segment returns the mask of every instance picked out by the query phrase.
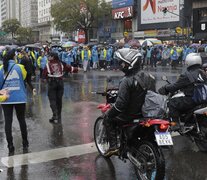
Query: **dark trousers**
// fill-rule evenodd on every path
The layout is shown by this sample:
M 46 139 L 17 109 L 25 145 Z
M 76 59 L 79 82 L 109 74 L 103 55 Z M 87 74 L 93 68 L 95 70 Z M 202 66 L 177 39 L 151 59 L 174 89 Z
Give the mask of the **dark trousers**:
M 192 109 L 197 105 L 193 102 L 192 97 L 176 97 L 178 98 L 173 98 L 169 101 L 168 105 L 169 109 L 169 116 L 173 118 L 175 121 L 179 118 L 181 114 L 185 113 L 190 110 Z
M 48 82 L 48 96 L 50 104 L 51 110 L 52 108 L 53 116 L 53 117 L 57 118 L 61 118 L 62 104 L 62 98 L 64 91 L 64 84 L 63 80 L 61 80 L 57 78 L 55 80 L 55 78 L 53 79 L 49 79 Z
M 28 73 L 26 77 L 26 81 L 31 90 L 35 89 L 34 88 L 32 84 L 32 74 L 30 73 Z
M 157 59 L 155 57 L 151 57 L 150 61 L 151 67 L 156 67 L 157 61 Z
M 23 145 L 28 145 L 27 132 L 27 126 L 25 120 L 25 110 L 26 104 L 24 103 L 20 104 L 2 104 L 3 112 L 4 112 L 5 122 L 5 126 L 6 138 L 8 143 L 8 147 L 11 146 L 13 146 L 12 127 L 13 115 L 13 109 L 15 108 L 16 111 L 16 115 L 19 122 L 21 132 L 23 143 Z

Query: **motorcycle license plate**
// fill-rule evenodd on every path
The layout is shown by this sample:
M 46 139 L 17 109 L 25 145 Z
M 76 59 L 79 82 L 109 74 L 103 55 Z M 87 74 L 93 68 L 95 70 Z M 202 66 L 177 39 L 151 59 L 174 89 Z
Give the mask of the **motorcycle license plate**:
M 173 143 L 171 135 L 169 132 L 155 132 L 155 135 L 157 143 L 159 146 L 172 145 L 173 145 Z

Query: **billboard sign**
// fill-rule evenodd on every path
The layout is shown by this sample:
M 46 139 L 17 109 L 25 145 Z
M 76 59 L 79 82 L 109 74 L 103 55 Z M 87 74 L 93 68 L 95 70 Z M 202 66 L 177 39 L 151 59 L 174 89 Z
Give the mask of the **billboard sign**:
M 85 43 L 85 32 L 83 30 L 79 30 L 78 33 L 78 43 Z
M 180 13 L 179 8 L 180 10 L 179 4 L 179 0 L 141 0 L 141 24 L 148 24 L 157 23 L 170 22 L 174 22 L 179 21 L 179 17 Z M 169 12 L 163 13 L 163 9 L 166 7 Z M 171 12 L 173 13 L 170 13 Z
M 112 18 L 115 19 L 121 19 L 128 18 L 133 16 L 133 8 L 131 5 L 130 7 L 126 7 L 117 9 L 113 9 L 112 12 Z
M 123 7 L 132 6 L 134 5 L 134 0 L 112 0 L 112 8 L 114 9 Z

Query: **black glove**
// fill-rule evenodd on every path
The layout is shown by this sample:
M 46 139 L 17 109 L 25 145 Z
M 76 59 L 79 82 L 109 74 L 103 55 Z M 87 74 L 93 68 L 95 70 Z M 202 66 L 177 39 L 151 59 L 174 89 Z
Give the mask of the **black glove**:
M 166 86 L 161 87 L 159 90 L 158 89 L 159 94 L 163 95 L 167 95 L 168 93 L 167 89 L 166 91 Z
M 104 124 L 106 124 L 112 120 L 110 119 L 112 119 L 118 115 L 119 114 L 121 113 L 115 109 L 117 108 L 113 108 L 115 107 L 113 105 L 111 109 L 110 109 L 106 112 L 105 112 L 103 116 L 104 120 Z
M 103 119 L 103 123 L 106 127 L 107 126 L 110 124 L 110 119 L 108 115 L 108 111 L 106 112 L 102 115 Z

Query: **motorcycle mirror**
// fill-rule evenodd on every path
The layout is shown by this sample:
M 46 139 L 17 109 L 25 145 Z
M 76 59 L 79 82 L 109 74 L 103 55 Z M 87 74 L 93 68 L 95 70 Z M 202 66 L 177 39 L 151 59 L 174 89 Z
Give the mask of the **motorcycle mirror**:
M 167 76 L 162 76 L 162 80 L 164 81 L 168 81 Z

